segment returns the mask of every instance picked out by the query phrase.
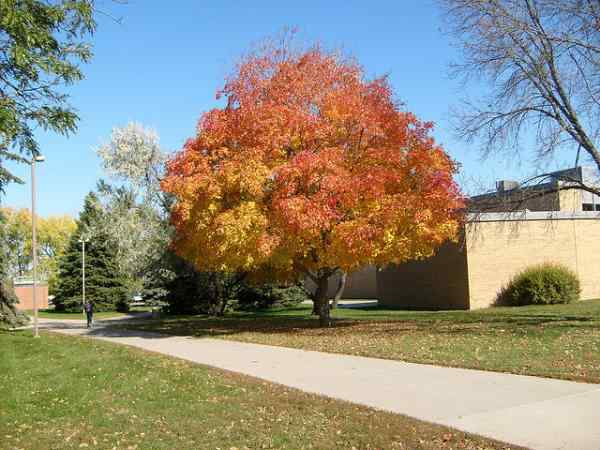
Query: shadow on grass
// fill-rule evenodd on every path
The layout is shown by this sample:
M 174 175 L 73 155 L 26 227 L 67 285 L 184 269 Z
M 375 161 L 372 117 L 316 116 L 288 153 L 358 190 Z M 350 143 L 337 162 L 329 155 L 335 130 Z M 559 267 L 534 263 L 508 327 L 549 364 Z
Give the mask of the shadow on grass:
M 317 319 L 307 313 L 305 308 L 298 308 L 298 315 L 293 315 L 293 310 L 287 310 L 286 314 L 260 313 L 235 314 L 225 318 L 212 318 L 201 316 L 182 318 L 166 318 L 161 320 L 141 323 L 135 326 L 137 330 L 196 337 L 214 337 L 250 333 L 277 335 L 303 332 L 316 336 L 321 335 L 331 335 L 341 331 L 345 332 L 395 334 L 414 332 L 426 332 L 434 334 L 482 334 L 502 332 L 519 333 L 529 331 L 545 332 L 553 329 L 560 332 L 578 329 L 600 329 L 600 316 L 577 314 L 555 314 L 525 313 L 511 314 L 506 311 L 495 313 L 478 313 L 472 312 L 425 314 L 390 317 L 383 315 L 368 314 L 361 317 L 343 317 L 333 318 L 331 328 L 320 328 Z M 130 323 L 122 326 L 130 328 Z M 375 311 L 369 307 L 370 313 Z
M 134 326 L 136 330 L 167 334 L 200 337 L 213 337 L 233 335 L 245 333 L 284 334 L 289 334 L 301 331 L 313 330 L 317 334 L 326 334 L 333 331 L 360 325 L 359 321 L 353 321 L 344 319 L 338 320 L 333 319 L 331 328 L 320 328 L 317 319 L 297 319 L 280 317 L 266 318 L 223 318 L 219 319 L 209 318 L 167 319 L 154 322 L 140 323 Z M 129 324 L 123 324 L 118 328 L 129 329 L 134 328 Z
M 222 318 L 214 318 L 206 316 L 168 316 L 162 319 L 150 319 L 150 314 L 143 313 L 128 317 L 100 319 L 88 334 L 97 337 L 129 337 L 160 338 L 170 335 L 201 337 L 233 336 L 238 334 L 251 333 L 270 335 L 288 335 L 299 333 L 315 336 L 332 336 L 339 332 L 388 336 L 415 333 L 425 333 L 443 335 L 479 335 L 503 333 L 559 333 L 574 330 L 590 331 L 600 329 L 600 300 L 591 303 L 563 306 L 495 308 L 477 311 L 443 311 L 435 312 L 390 310 L 372 306 L 362 308 L 340 309 L 333 311 L 332 327 L 320 328 L 316 317 L 311 315 L 310 307 L 300 306 L 283 310 L 274 310 L 251 312 L 236 312 Z M 85 321 L 64 321 L 41 323 L 41 328 L 60 330 L 85 330 Z

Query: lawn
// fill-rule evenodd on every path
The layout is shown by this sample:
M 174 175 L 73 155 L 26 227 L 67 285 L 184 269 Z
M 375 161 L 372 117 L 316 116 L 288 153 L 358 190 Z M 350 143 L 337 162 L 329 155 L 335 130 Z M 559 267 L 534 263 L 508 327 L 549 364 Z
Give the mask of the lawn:
M 317 328 L 317 322 L 310 314 L 310 307 L 306 306 L 285 310 L 250 314 L 236 313 L 221 319 L 202 317 L 178 317 L 137 325 L 136 327 L 175 335 L 208 336 L 264 344 L 407 361 L 550 377 L 600 383 L 600 300 L 590 300 L 567 305 L 512 307 L 501 307 L 472 311 L 421 312 L 380 309 L 376 307 L 361 309 L 338 309 L 333 312 L 334 322 L 330 329 Z
M 33 339 L 28 331 L 0 333 L 0 449 L 48 449 L 52 448 L 141 449 L 321 448 L 452 449 L 499 449 L 508 447 L 493 441 L 397 415 L 313 395 L 239 375 L 132 348 L 89 339 L 43 333 L 40 339 Z

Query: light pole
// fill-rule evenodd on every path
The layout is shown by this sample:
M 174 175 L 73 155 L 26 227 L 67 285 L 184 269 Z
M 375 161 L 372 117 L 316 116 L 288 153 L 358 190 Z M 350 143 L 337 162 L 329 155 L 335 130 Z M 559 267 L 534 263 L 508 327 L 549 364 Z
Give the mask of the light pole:
M 34 337 L 39 337 L 38 321 L 37 288 L 37 248 L 36 217 L 36 189 L 35 168 L 36 162 L 43 162 L 46 158 L 42 155 L 35 155 L 31 161 L 31 177 L 32 199 L 32 260 L 33 266 L 32 274 L 33 278 L 32 283 L 32 297 L 34 316 Z
M 80 241 L 78 242 L 82 244 L 82 300 L 83 312 L 85 315 L 85 293 L 86 295 L 85 286 L 85 244 L 90 241 L 89 240 L 88 238 L 82 238 L 78 240 Z

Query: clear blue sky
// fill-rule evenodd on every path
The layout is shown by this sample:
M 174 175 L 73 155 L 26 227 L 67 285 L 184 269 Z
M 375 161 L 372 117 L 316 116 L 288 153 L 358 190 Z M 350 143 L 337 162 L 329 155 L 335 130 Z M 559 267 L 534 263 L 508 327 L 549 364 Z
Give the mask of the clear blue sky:
M 121 25 L 100 15 L 98 30 L 93 39 L 95 58 L 83 68 L 87 79 L 70 89 L 71 101 L 81 116 L 78 133 L 68 138 L 40 133 L 41 148 L 48 161 L 38 167 L 38 214 L 77 214 L 86 194 L 103 174 L 93 148 L 107 138 L 114 126 L 123 126 L 129 121 L 137 121 L 155 128 L 161 137 L 162 146 L 171 151 L 178 150 L 187 138 L 194 134 L 196 123 L 202 112 L 216 106 L 215 93 L 237 58 L 254 43 L 277 33 L 287 26 L 297 26 L 305 39 L 320 41 L 329 47 L 341 47 L 357 57 L 371 75 L 389 74 L 397 96 L 422 119 L 436 122 L 435 137 L 463 167 L 460 179 L 481 178 L 492 188 L 495 179 L 516 177 L 532 172 L 527 160 L 520 164 L 498 158 L 481 161 L 476 149 L 454 139 L 449 124 L 450 107 L 458 104 L 461 94 L 459 84 L 447 76 L 448 64 L 456 55 L 441 30 L 441 13 L 433 0 L 356 1 L 352 0 L 256 1 L 179 0 L 172 2 L 153 0 L 130 0 L 124 6 L 105 1 L 100 5 L 123 19 Z M 2 204 L 15 207 L 30 207 L 29 167 L 20 166 L 13 168 L 28 184 L 8 186 Z

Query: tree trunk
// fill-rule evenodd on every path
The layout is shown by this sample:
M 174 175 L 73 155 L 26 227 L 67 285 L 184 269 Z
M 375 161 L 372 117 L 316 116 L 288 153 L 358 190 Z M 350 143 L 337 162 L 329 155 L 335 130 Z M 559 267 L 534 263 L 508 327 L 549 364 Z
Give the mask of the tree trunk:
M 341 275 L 339 281 L 337 290 L 335 294 L 333 302 L 331 304 L 331 308 L 333 309 L 337 307 L 340 299 L 341 299 L 342 295 L 343 295 L 346 284 L 347 277 L 347 273 L 343 271 L 340 271 Z
M 313 304 L 313 310 L 316 310 L 319 316 L 319 325 L 322 327 L 329 327 L 331 323 L 330 322 L 330 309 L 328 295 L 328 285 L 329 275 L 321 275 L 318 279 L 317 288 L 314 295 Z

